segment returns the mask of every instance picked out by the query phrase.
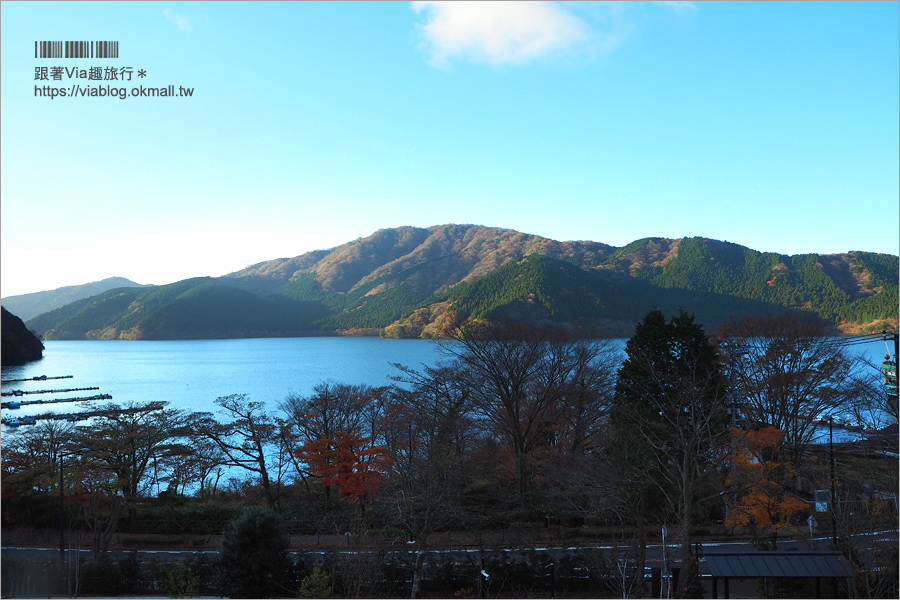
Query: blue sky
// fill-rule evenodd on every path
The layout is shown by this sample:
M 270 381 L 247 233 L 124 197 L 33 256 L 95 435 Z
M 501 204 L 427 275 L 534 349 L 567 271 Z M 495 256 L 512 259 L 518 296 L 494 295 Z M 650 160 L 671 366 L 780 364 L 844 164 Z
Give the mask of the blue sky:
M 3 2 L 0 8 L 0 212 L 0 291 L 4 297 L 123 275 L 140 283 L 162 284 L 194 276 L 224 274 L 257 262 L 332 247 L 388 227 L 472 223 L 509 228 L 560 240 L 587 239 L 619 246 L 647 236 L 703 236 L 739 243 L 758 250 L 785 253 L 900 252 L 900 124 L 898 2 L 704 3 L 473 3 Z M 35 85 L 57 87 L 192 87 L 190 98 L 36 97 Z M 36 40 L 118 40 L 119 59 L 35 59 Z M 34 81 L 35 67 L 132 67 L 132 81 Z

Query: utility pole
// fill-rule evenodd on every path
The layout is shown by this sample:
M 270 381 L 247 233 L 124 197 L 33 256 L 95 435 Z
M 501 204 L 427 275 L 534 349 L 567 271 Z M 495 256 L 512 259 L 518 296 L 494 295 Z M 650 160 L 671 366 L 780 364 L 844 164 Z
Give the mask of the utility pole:
M 832 540 L 834 548 L 837 549 L 836 521 L 835 478 L 835 464 L 833 442 L 833 417 L 829 416 L 829 440 L 830 474 L 830 507 L 832 527 Z

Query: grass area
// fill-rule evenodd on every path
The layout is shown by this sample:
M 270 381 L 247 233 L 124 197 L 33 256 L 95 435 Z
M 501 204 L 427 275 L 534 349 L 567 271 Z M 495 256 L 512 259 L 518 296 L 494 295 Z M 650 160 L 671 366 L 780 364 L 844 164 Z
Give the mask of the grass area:
M 896 490 L 900 468 L 900 460 L 880 454 L 864 453 L 858 451 L 850 453 L 841 452 L 835 454 L 836 470 L 838 477 L 871 483 L 878 490 Z
M 834 448 L 835 470 L 835 475 L 838 480 L 856 482 L 862 484 L 871 484 L 875 489 L 885 491 L 896 491 L 900 472 L 900 460 L 896 457 L 888 456 L 876 449 L 858 444 L 835 444 Z M 829 467 L 829 448 L 827 444 L 812 446 L 808 452 L 808 457 L 815 461 L 819 470 L 823 470 L 827 478 L 827 471 Z

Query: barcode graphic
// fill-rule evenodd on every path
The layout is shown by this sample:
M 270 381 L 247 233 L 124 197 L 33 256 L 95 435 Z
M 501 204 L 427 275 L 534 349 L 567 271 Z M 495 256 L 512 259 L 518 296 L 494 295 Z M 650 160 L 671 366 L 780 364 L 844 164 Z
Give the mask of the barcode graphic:
M 119 41 L 35 41 L 35 58 L 119 58 Z

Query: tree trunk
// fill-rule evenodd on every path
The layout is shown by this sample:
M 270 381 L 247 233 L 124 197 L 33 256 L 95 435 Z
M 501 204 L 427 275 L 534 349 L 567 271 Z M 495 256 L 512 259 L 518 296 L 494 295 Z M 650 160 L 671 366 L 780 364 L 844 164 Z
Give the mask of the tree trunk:
M 276 501 L 274 496 L 272 492 L 271 485 L 267 472 L 264 468 L 261 473 L 261 478 L 264 491 L 267 502 L 272 510 L 277 510 Z
M 514 456 L 515 466 L 516 485 L 519 496 L 524 496 L 527 491 L 528 485 L 527 457 L 526 442 L 518 432 L 514 432 L 512 436 L 512 443 Z
M 422 538 L 417 543 L 417 554 L 414 567 L 412 582 L 411 599 L 419 598 L 421 582 L 423 577 L 424 561 L 426 554 L 426 539 Z
M 646 562 L 647 534 L 646 525 L 644 517 L 644 510 L 638 512 L 638 547 L 639 552 L 636 577 L 638 578 L 638 595 L 643 598 L 644 588 L 644 583 L 643 578 Z
M 691 545 L 692 540 L 691 533 L 693 525 L 693 484 L 691 476 L 690 453 L 685 449 L 685 455 L 682 461 L 682 477 L 681 486 L 682 495 L 681 518 L 683 530 L 682 545 L 682 561 L 678 586 L 681 598 L 690 591 L 693 578 L 696 574 L 693 568 L 693 555 Z
M 694 574 L 692 565 L 693 557 L 689 535 L 685 534 L 682 544 L 682 558 L 677 591 L 680 598 L 688 597 L 688 595 Z
M 516 466 L 517 488 L 520 496 L 524 496 L 527 492 L 528 483 L 527 468 L 527 462 L 525 452 L 516 450 Z

